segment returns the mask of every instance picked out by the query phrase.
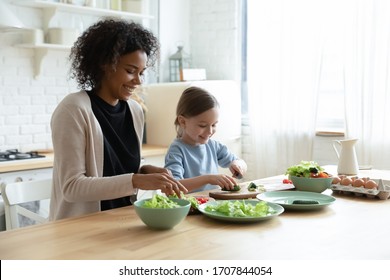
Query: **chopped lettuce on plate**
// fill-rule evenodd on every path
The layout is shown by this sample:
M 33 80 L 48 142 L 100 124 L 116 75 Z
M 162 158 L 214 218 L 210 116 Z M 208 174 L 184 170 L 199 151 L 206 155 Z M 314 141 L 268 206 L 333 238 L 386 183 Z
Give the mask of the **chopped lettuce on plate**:
M 238 200 L 233 202 L 231 201 L 218 201 L 217 203 L 208 205 L 205 208 L 206 211 L 211 212 L 216 212 L 232 217 L 263 217 L 268 215 L 274 213 L 274 210 L 270 207 L 269 207 L 267 203 L 263 201 L 259 201 L 258 203 L 254 205 L 249 203 L 245 203 L 245 201 L 240 201 Z

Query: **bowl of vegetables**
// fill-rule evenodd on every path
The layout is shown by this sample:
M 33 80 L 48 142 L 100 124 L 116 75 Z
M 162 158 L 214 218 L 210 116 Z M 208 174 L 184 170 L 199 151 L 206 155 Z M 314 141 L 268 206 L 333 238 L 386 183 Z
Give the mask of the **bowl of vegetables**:
M 323 168 L 313 161 L 301 161 L 300 164 L 292 166 L 287 169 L 286 174 L 292 182 L 295 188 L 300 191 L 305 191 L 321 193 L 330 187 L 332 183 L 333 178 L 329 173 L 325 172 Z
M 169 198 L 163 195 L 155 194 L 152 198 L 136 201 L 134 204 L 135 210 L 137 214 L 144 223 L 148 226 L 155 229 L 171 229 L 180 223 L 187 215 L 190 209 L 191 203 L 190 201 L 184 199 L 174 198 Z

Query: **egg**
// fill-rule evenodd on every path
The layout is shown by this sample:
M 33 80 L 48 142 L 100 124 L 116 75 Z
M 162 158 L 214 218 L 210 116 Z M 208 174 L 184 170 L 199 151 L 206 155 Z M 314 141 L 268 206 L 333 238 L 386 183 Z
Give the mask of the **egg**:
M 335 176 L 332 181 L 332 184 L 339 184 L 341 180 L 339 177 Z
M 341 180 L 340 184 L 343 185 L 347 186 L 352 184 L 352 179 L 351 179 L 347 177 L 346 177 L 342 179 Z
M 364 186 L 365 182 L 364 183 L 363 179 L 360 179 L 358 178 L 354 180 L 352 184 L 353 187 L 360 187 Z
M 372 180 L 368 180 L 365 184 L 364 187 L 368 189 L 375 189 L 379 186 L 378 185 L 376 182 Z
M 370 179 L 367 177 L 363 177 L 362 179 L 364 182 L 365 183 Z

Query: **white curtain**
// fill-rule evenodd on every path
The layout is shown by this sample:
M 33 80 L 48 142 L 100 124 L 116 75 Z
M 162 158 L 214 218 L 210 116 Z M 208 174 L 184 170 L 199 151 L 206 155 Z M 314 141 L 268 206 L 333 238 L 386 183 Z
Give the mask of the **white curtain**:
M 249 115 L 251 130 L 253 153 L 255 164 L 251 166 L 257 178 L 275 175 L 284 173 L 288 166 L 298 163 L 302 160 L 312 160 L 312 150 L 315 133 L 315 126 L 319 85 L 323 55 L 323 48 L 327 47 L 329 40 L 337 37 L 338 47 L 342 53 L 344 69 L 346 116 L 346 137 L 359 137 L 358 158 L 365 164 L 380 164 L 390 163 L 389 132 L 386 128 L 390 116 L 386 110 L 389 106 L 389 33 L 389 0 L 278 0 L 268 1 L 248 0 L 248 89 Z
M 356 145 L 359 164 L 370 165 L 377 169 L 390 169 L 390 61 L 390 0 L 360 0 L 351 2 L 350 12 L 346 13 L 345 30 L 345 83 L 346 129 L 347 137 L 360 139 Z
M 252 166 L 256 178 L 271 176 L 284 173 L 289 165 L 298 163 L 302 160 L 311 160 L 313 141 L 315 133 L 315 122 L 317 98 L 318 77 L 321 54 L 321 13 L 322 7 L 313 1 L 305 0 L 294 1 L 288 0 L 260 1 L 248 0 L 248 92 L 249 116 L 253 141 L 253 155 L 256 163 Z

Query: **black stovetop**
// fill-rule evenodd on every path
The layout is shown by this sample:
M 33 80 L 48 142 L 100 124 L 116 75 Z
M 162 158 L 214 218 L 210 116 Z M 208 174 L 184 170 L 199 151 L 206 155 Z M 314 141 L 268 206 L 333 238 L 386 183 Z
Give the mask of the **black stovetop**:
M 39 155 L 38 152 L 34 151 L 28 152 L 19 152 L 18 149 L 11 149 L 4 151 L 0 151 L 0 162 L 10 161 L 17 160 L 22 160 L 31 159 L 42 158 L 46 157 L 43 155 Z

